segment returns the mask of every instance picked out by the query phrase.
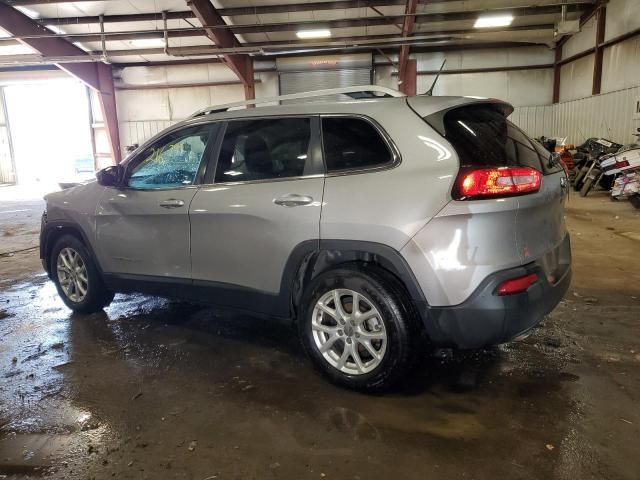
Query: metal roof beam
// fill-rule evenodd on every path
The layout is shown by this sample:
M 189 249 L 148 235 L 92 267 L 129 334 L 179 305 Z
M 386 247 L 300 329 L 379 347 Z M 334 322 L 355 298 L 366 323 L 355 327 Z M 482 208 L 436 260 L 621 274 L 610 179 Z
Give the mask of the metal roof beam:
M 241 7 L 216 9 L 218 14 L 222 17 L 276 13 L 283 13 L 356 8 L 365 8 L 374 9 L 379 6 L 406 5 L 406 0 L 343 0 L 331 2 L 320 2 L 280 5 L 265 5 L 253 7 Z M 561 12 L 561 4 L 567 4 L 570 11 L 583 10 L 593 5 L 595 0 L 568 0 L 564 2 L 557 2 L 552 4 L 533 6 L 521 6 L 486 9 L 473 11 L 430 13 L 419 14 L 420 17 L 429 17 L 428 21 L 454 21 L 475 19 L 479 14 L 503 10 L 512 12 L 516 15 L 556 14 Z M 104 23 L 152 21 L 163 21 L 162 13 L 141 13 L 143 14 L 104 15 Z M 59 26 L 81 24 L 100 24 L 100 16 L 77 17 L 44 18 L 37 20 L 41 24 Z M 168 20 L 190 19 L 196 17 L 193 11 L 166 12 Z M 383 15 L 377 17 L 383 20 L 378 24 L 403 23 L 405 15 Z M 428 3 L 442 3 L 444 0 L 435 0 Z M 376 18 L 371 15 L 370 19 Z
M 215 45 L 221 48 L 237 48 L 241 46 L 231 29 L 214 27 L 227 27 L 223 18 L 209 0 L 187 0 L 187 4 L 191 9 L 204 28 L 206 35 Z M 254 98 L 254 87 L 253 64 L 252 58 L 245 54 L 223 54 L 224 63 L 228 65 L 240 79 L 245 86 L 245 95 L 249 98 Z

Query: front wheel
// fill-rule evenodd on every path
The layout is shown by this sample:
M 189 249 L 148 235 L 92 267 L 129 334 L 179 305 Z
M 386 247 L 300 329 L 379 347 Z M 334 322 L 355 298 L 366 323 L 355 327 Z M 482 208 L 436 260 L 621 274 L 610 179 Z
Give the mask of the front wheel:
M 114 293 L 107 290 L 88 250 L 79 239 L 71 235 L 63 235 L 55 244 L 52 250 L 50 260 L 50 270 L 59 295 L 67 306 L 73 311 L 85 313 L 93 313 L 110 304 L 114 297 Z
M 594 169 L 591 173 L 585 180 L 580 190 L 580 196 L 584 197 L 588 195 L 588 194 L 595 185 L 597 180 L 600 176 L 600 170 Z
M 386 389 L 400 380 L 410 369 L 420 337 L 420 330 L 412 311 L 406 306 L 411 305 L 398 281 L 384 271 L 371 266 L 355 266 L 347 268 L 340 268 L 324 273 L 312 281 L 305 293 L 298 323 L 300 338 L 307 353 L 316 367 L 333 382 L 350 388 L 371 391 Z

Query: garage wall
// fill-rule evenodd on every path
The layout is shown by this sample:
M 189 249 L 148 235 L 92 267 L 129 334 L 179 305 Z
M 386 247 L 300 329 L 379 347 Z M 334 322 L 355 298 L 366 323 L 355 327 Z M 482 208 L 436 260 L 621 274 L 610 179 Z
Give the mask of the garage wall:
M 604 52 L 602 82 L 601 89 L 602 93 L 614 91 L 631 87 L 640 84 L 640 41 L 639 36 L 606 48 Z M 590 96 L 593 76 L 594 54 L 590 54 L 562 66 L 561 77 L 560 102 L 578 99 Z M 639 0 L 610 0 L 606 7 L 605 42 L 633 31 L 640 29 Z M 596 20 L 593 16 L 582 28 L 580 32 L 574 35 L 563 45 L 562 58 L 566 59 L 586 51 L 595 46 L 596 40 Z
M 594 55 L 589 55 L 567 64 L 561 66 L 560 89 L 560 102 L 572 100 L 591 96 L 593 81 L 594 59 Z
M 553 68 L 531 70 L 517 70 L 476 73 L 444 74 L 440 76 L 434 89 L 434 95 L 459 95 L 493 97 L 505 100 L 516 106 L 536 105 L 542 103 L 552 103 Z M 548 65 L 553 63 L 554 55 L 552 50 L 544 46 L 538 47 L 524 47 L 509 49 L 492 49 L 414 54 L 412 58 L 416 58 L 418 71 L 437 71 L 446 58 L 444 71 L 458 70 L 524 67 L 535 65 Z M 397 88 L 397 76 L 390 76 L 396 70 L 390 66 L 378 66 L 375 70 L 376 83 L 393 88 Z M 417 82 L 417 93 L 428 91 L 436 75 L 419 75 Z M 378 56 L 375 62 L 384 62 L 386 58 Z M 398 59 L 393 57 L 394 62 Z
M 630 143 L 636 140 L 632 135 L 640 125 L 640 114 L 635 111 L 640 100 L 640 86 L 631 88 L 552 105 L 516 108 L 510 118 L 531 136 L 537 137 L 542 135 L 551 136 L 568 137 L 568 143 L 582 143 L 586 138 L 603 136 L 620 143 Z
M 127 145 L 141 143 L 165 128 L 184 119 L 201 108 L 211 105 L 244 100 L 244 89 L 233 72 L 222 64 L 205 64 L 203 65 L 147 67 L 128 67 L 120 70 L 116 82 L 117 89 L 116 96 L 121 144 L 123 148 Z M 278 78 L 274 71 L 255 74 L 260 81 L 256 84 L 256 97 L 269 97 L 278 95 Z M 179 85 L 220 83 L 233 82 L 227 85 L 215 85 L 175 87 Z M 145 89 L 135 89 L 144 85 Z M 256 63 L 256 69 L 262 66 Z M 165 85 L 174 87 L 165 88 Z
M 614 45 L 605 49 L 603 57 L 602 92 L 608 92 L 632 87 L 640 84 L 640 35 L 636 37 Z M 638 7 L 640 10 L 640 3 Z
M 594 55 L 590 54 L 561 66 L 560 103 L 554 105 L 522 106 L 513 112 L 511 119 L 532 136 L 567 136 L 570 143 L 581 143 L 590 136 L 605 136 L 622 143 L 627 143 L 635 140 L 632 134 L 640 125 L 640 114 L 636 110 L 640 97 L 640 35 L 604 48 L 601 95 L 591 96 L 594 61 Z M 610 0 L 606 7 L 605 42 L 640 29 L 639 0 Z M 595 47 L 595 19 L 591 19 L 583 27 L 581 32 L 571 37 L 563 47 L 563 60 Z

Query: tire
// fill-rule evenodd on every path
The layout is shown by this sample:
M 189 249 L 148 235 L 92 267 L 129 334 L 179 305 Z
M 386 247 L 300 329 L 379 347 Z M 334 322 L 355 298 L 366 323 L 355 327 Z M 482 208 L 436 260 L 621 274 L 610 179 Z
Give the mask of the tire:
M 313 279 L 303 295 L 299 311 L 298 330 L 304 349 L 316 368 L 327 378 L 335 384 L 357 390 L 372 392 L 388 389 L 404 377 L 411 369 L 421 337 L 421 329 L 408 297 L 399 281 L 385 271 L 373 266 L 353 264 L 328 271 Z M 372 317 L 360 323 L 351 317 L 354 303 L 353 293 L 357 294 L 360 315 Z M 346 319 L 342 326 L 336 317 L 340 317 L 335 301 L 337 291 Z M 329 345 L 327 352 L 321 352 L 324 340 L 325 349 Z M 321 302 L 328 310 L 319 308 Z M 342 356 L 346 360 L 340 368 Z M 372 348 L 378 357 L 374 359 Z M 327 313 L 331 310 L 335 316 Z M 345 349 L 350 349 L 345 356 Z M 360 361 L 356 363 L 356 355 Z
M 101 276 L 89 251 L 79 239 L 72 235 L 63 235 L 54 245 L 49 258 L 49 264 L 52 277 L 57 289 L 58 293 L 68 308 L 76 312 L 91 313 L 99 311 L 110 304 L 114 297 L 114 293 L 108 290 L 105 286 Z M 57 268 L 59 260 L 61 267 Z
M 601 174 L 601 170 L 594 168 L 588 178 L 586 178 L 580 190 L 580 196 L 585 197 L 591 190 L 596 184 L 596 181 L 600 178 Z
M 586 197 L 592 188 L 595 180 L 590 177 L 585 180 L 585 181 L 582 186 L 579 193 L 581 197 Z
M 588 172 L 589 171 L 589 167 L 582 167 L 578 172 L 574 180 L 573 186 L 575 191 L 580 191 L 583 183 L 584 178 Z

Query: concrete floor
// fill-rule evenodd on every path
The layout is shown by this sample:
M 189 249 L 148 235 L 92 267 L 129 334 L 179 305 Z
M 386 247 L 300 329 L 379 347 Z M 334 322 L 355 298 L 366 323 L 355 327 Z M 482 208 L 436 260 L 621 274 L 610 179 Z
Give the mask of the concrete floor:
M 391 395 L 368 396 L 336 388 L 317 376 L 303 356 L 292 329 L 286 325 L 177 302 L 141 296 L 119 296 L 103 314 L 70 315 L 41 271 L 36 249 L 0 258 L 0 478 L 36 477 L 74 479 L 101 478 L 259 479 L 272 478 L 295 479 L 459 478 L 488 479 L 638 479 L 640 474 L 640 337 L 640 214 L 627 203 L 613 203 L 602 193 L 583 199 L 572 195 L 567 215 L 574 246 L 574 282 L 565 299 L 528 340 L 487 351 L 426 357 L 413 375 Z M 25 242 L 17 237 L 31 235 L 31 220 L 5 213 L 21 206 L 0 202 L 0 239 L 3 253 Z M 15 222 L 26 224 L 15 233 Z

